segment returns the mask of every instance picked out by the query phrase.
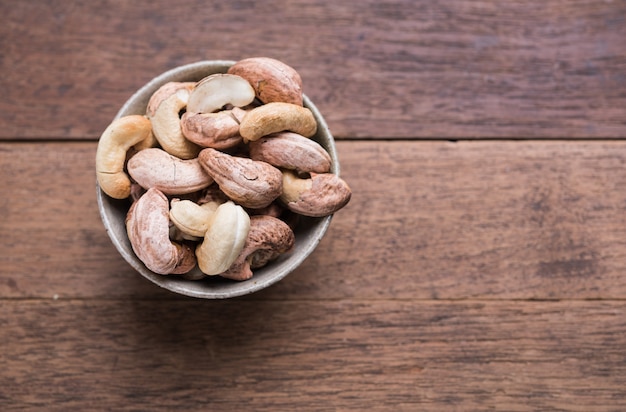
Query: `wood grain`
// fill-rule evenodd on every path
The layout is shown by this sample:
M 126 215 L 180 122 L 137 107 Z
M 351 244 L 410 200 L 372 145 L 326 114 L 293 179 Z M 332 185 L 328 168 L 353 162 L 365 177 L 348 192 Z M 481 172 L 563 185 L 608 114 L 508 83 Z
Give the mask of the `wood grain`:
M 626 3 L 618 1 L 566 0 L 532 1 L 372 1 L 346 2 L 307 0 L 288 2 L 231 1 L 208 4 L 201 0 L 133 2 L 113 0 L 81 3 L 54 0 L 48 1 L 0 2 L 0 73 L 0 139 L 96 139 L 130 95 L 153 77 L 176 66 L 206 59 L 238 59 L 259 55 L 276 57 L 297 68 L 305 82 L 305 92 L 320 109 L 338 138 L 461 138 L 526 137 L 576 138 L 621 137 L 626 135 L 625 53 Z
M 386 142 L 351 141 L 338 143 L 342 174 L 355 192 L 349 205 L 334 216 L 329 232 L 306 262 L 278 285 L 255 295 L 253 299 L 465 299 L 626 299 L 626 239 L 623 228 L 626 224 L 626 141 L 581 142 L 538 141 Z M 88 298 L 95 297 L 176 298 L 145 281 L 117 254 L 102 225 L 95 200 L 94 142 L 58 143 L 0 143 L 0 164 L 2 168 L 0 207 L 0 297 L 11 298 L 37 297 Z
M 581 0 L 330 1 L 326 0 L 204 2 L 199 0 L 88 1 L 37 0 L 0 3 L 0 343 L 0 411 L 158 411 L 162 410 L 347 411 L 454 411 L 483 410 L 532 411 L 626 411 L 626 46 L 626 2 Z M 326 237 L 300 268 L 274 286 L 251 295 L 223 301 L 197 300 L 165 292 L 142 278 L 120 257 L 104 230 L 96 205 L 94 162 L 97 139 L 127 98 L 154 76 L 179 65 L 207 59 L 237 59 L 261 55 L 275 57 L 297 68 L 304 80 L 304 90 L 324 115 L 337 139 L 342 175 L 355 192 L 349 205 L 334 216 Z
M 626 406 L 626 302 L 453 302 L 330 301 L 249 302 L 236 299 L 222 302 L 194 301 L 0 301 L 0 338 L 3 342 L 0 393 L 4 411 L 45 409 L 55 410 L 327 410 L 426 411 L 491 409 L 517 411 L 544 410 L 593 411 L 623 410 Z

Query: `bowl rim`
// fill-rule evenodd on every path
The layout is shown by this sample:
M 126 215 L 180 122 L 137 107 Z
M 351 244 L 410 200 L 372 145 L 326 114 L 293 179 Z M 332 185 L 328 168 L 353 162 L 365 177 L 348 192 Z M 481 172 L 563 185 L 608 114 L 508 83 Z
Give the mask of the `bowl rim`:
M 125 231 L 120 238 L 119 217 L 114 215 L 113 207 L 121 207 L 129 201 L 112 199 L 103 192 L 96 179 L 96 194 L 99 213 L 107 233 L 116 249 L 128 264 L 145 278 L 162 288 L 181 295 L 204 299 L 224 299 L 246 295 L 266 288 L 278 282 L 296 269 L 316 248 L 330 226 L 333 215 L 317 218 L 310 218 L 310 229 L 306 243 L 298 243 L 300 239 L 296 236 L 297 257 L 294 253 L 276 260 L 279 262 L 277 274 L 257 275 L 257 271 L 251 279 L 243 281 L 224 281 L 215 288 L 207 285 L 207 281 L 188 280 L 178 276 L 159 275 L 149 270 L 137 257 L 129 246 L 129 241 Z M 129 114 L 138 114 L 136 108 L 147 105 L 147 98 L 162 85 L 170 81 L 185 81 L 183 77 L 196 73 L 208 72 L 205 76 L 214 73 L 222 72 L 236 62 L 229 60 L 204 60 L 175 67 L 154 77 L 131 95 L 117 112 L 113 120 Z M 335 141 L 322 115 L 310 99 L 303 94 L 303 105 L 311 110 L 318 123 L 318 131 L 315 137 L 324 136 L 325 141 L 323 145 L 330 155 L 332 161 L 331 172 L 339 176 L 340 168 Z

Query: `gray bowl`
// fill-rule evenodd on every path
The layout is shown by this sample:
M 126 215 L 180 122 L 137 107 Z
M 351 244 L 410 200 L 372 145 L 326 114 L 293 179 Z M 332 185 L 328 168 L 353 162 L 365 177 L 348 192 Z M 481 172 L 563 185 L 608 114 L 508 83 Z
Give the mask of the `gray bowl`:
M 150 271 L 135 255 L 128 239 L 125 226 L 125 218 L 130 205 L 130 201 L 112 199 L 104 193 L 96 183 L 98 207 L 104 226 L 114 245 L 125 260 L 144 277 L 157 285 L 178 294 L 207 299 L 221 299 L 245 295 L 265 288 L 279 281 L 295 269 L 314 251 L 330 225 L 332 216 L 318 218 L 300 217 L 294 230 L 296 242 L 292 251 L 283 255 L 263 268 L 255 270 L 252 278 L 245 281 L 232 281 L 215 275 L 199 281 L 187 280 L 174 275 L 164 276 Z M 117 114 L 115 118 L 133 114 L 145 114 L 149 98 L 160 86 L 171 81 L 197 81 L 211 74 L 225 72 L 235 62 L 231 61 L 201 61 L 172 69 L 154 78 L 130 97 Z M 330 154 L 332 161 L 331 171 L 338 175 L 340 170 L 334 139 L 323 117 L 308 97 L 304 96 L 304 106 L 312 111 L 318 123 L 318 130 L 313 139 L 322 145 Z

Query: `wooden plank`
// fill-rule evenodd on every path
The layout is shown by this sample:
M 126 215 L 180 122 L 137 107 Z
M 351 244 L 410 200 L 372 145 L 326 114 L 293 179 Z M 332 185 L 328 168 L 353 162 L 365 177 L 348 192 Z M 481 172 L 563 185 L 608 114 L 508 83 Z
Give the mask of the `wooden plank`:
M 174 6 L 164 0 L 127 2 L 109 1 L 71 3 L 56 1 L 1 2 L 0 51 L 0 124 L 0 139 L 97 138 L 126 99 L 149 79 L 176 66 L 206 59 L 237 59 L 263 54 L 281 59 L 299 70 L 305 82 L 304 90 L 326 116 L 331 129 L 340 138 L 394 137 L 398 138 L 573 137 L 622 137 L 626 135 L 625 55 L 626 3 L 585 0 L 485 1 L 359 1 L 345 2 L 310 0 L 294 2 L 232 2 L 208 4 L 199 0 L 180 1 Z
M 341 298 L 454 299 L 470 298 L 493 299 L 622 299 L 626 298 L 626 239 L 623 232 L 626 222 L 626 142 L 493 141 L 471 142 L 375 142 L 355 141 L 338 143 L 343 176 L 355 192 L 349 205 L 334 216 L 330 229 L 316 251 L 293 274 L 266 291 L 254 295 L 252 299 L 337 299 Z M 117 254 L 104 229 L 98 213 L 95 196 L 94 157 L 96 146 L 93 142 L 68 143 L 0 143 L 0 164 L 2 168 L 0 207 L 0 297 L 137 297 L 152 298 L 175 297 L 146 282 Z
M 62 410 L 414 410 L 541 410 L 596 411 L 623 410 L 626 406 L 626 303 L 622 301 L 518 302 L 343 301 L 295 301 L 249 302 L 238 299 L 218 302 L 178 301 L 14 301 L 0 300 L 0 337 L 2 341 L 0 383 L 0 398 L 5 411 L 31 409 Z

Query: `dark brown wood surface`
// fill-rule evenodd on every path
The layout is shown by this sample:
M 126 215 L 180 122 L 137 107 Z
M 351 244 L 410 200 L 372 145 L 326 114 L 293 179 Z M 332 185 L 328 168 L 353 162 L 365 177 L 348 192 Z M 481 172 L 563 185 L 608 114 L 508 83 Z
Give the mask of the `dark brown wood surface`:
M 73 2 L 51 1 L 0 2 L 0 48 L 2 56 L 0 63 L 0 121 L 2 138 L 97 138 L 125 100 L 152 77 L 179 65 L 201 60 L 230 59 L 261 55 L 276 57 L 294 66 L 304 78 L 304 91 L 323 112 L 336 136 L 348 138 L 478 138 L 491 137 L 620 138 L 626 130 L 622 109 L 626 104 L 624 89 L 626 20 L 626 4 L 620 1 L 562 0 L 536 1 L 449 1 L 445 2 L 419 1 L 249 1 L 203 2 L 198 0 L 170 1 L 117 1 Z
M 626 411 L 626 4 L 619 1 L 321 1 L 137 2 L 115 1 L 70 2 L 58 1 L 0 2 L 0 354 L 0 410 L 312 410 L 386 410 Z M 125 100 L 152 77 L 176 66 L 206 59 L 236 59 L 264 54 L 293 65 L 303 76 L 305 92 L 323 113 L 337 139 L 342 175 L 354 190 L 350 204 L 335 215 L 325 238 L 301 267 L 274 286 L 251 295 L 224 301 L 206 301 L 174 295 L 147 282 L 120 257 L 105 232 L 97 209 L 94 164 L 97 139 Z

